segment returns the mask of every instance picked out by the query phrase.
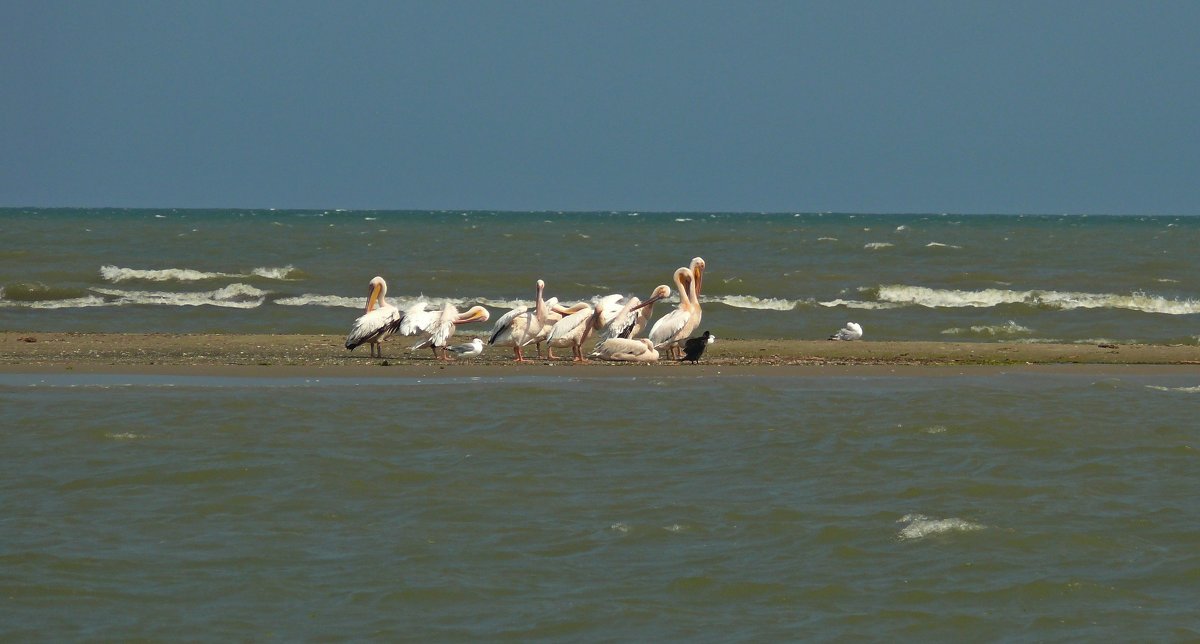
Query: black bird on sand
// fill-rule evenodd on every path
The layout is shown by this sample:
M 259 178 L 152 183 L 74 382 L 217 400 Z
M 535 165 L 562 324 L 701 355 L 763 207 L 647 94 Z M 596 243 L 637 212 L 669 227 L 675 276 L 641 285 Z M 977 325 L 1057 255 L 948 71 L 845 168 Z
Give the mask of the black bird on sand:
M 683 349 L 685 354 L 679 361 L 690 361 L 694 364 L 698 361 L 704 352 L 708 344 L 712 343 L 717 339 L 710 332 L 706 330 L 703 335 L 691 338 L 685 341 Z

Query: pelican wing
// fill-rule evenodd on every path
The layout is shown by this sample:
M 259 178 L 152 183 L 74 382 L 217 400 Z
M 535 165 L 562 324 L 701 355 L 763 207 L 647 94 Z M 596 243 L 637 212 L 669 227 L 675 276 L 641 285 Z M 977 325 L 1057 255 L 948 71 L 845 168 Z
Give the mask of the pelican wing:
M 689 312 L 676 309 L 658 320 L 651 329 L 648 337 L 656 348 L 661 348 L 672 342 L 677 341 L 687 326 L 690 316 Z
M 624 305 L 615 313 L 608 317 L 609 321 L 606 325 L 601 335 L 601 340 L 611 338 L 629 338 L 640 314 L 632 309 L 641 304 L 641 300 L 634 295 L 624 301 Z
M 547 339 L 550 342 L 571 337 L 590 319 L 594 312 L 594 310 L 591 306 L 587 306 L 578 311 L 564 317 L 553 325 L 553 327 Z
M 404 316 L 395 306 L 384 306 L 373 310 L 359 317 L 353 324 L 345 343 L 346 348 L 351 350 L 364 343 L 373 343 L 380 342 L 396 332 L 403 323 Z
M 399 334 L 407 336 L 429 333 L 440 314 L 440 311 L 427 310 L 425 301 L 420 301 L 405 311 L 403 320 L 399 328 Z
M 507 312 L 496 321 L 487 344 L 495 344 L 500 336 L 507 331 L 510 331 L 514 319 L 520 315 L 528 311 L 528 307 L 524 306 L 519 306 Z

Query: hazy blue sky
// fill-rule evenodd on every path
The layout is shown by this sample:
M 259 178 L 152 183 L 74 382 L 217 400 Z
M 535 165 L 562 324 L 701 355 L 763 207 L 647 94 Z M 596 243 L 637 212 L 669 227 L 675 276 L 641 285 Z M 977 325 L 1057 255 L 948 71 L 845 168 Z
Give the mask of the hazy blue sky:
M 1200 214 L 1200 1 L 803 2 L 547 1 L 539 2 L 104 1 L 0 0 L 0 205 L 198 207 L 933 212 Z

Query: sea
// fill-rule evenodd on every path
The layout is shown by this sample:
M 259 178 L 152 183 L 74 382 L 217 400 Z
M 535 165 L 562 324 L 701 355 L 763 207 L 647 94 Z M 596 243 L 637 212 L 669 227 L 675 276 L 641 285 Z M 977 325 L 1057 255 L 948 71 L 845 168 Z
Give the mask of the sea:
M 3 371 L 0 380 L 0 641 L 801 641 L 1195 641 L 1200 638 L 1200 513 L 1194 497 L 1200 451 L 1200 367 L 1043 371 L 945 368 L 900 375 L 819 370 L 777 375 L 556 371 L 542 375 L 439 376 L 257 376 Z M 390 300 L 482 304 L 495 314 L 532 300 L 535 279 L 546 280 L 546 294 L 568 302 L 610 293 L 646 295 L 694 256 L 705 257 L 704 325 L 719 337 L 821 339 L 850 320 L 863 324 L 865 340 L 1197 343 L 1200 332 L 1200 217 L 634 213 L 0 209 L 0 329 L 13 332 L 344 333 L 362 308 L 371 276 L 387 277 Z

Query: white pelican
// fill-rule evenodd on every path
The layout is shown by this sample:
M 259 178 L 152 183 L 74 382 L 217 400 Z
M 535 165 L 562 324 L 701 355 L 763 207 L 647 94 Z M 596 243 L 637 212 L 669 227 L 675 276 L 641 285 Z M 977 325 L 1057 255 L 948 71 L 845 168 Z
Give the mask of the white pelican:
M 412 349 L 417 349 L 429 346 L 433 352 L 434 356 L 442 360 L 449 360 L 446 348 L 450 339 L 454 335 L 457 325 L 474 322 L 483 322 L 488 320 L 490 315 L 483 306 L 473 306 L 465 312 L 460 314 L 453 304 L 447 302 L 430 330 L 427 338 L 413 346 Z
M 674 349 L 675 345 L 684 342 L 697 323 L 694 319 L 694 309 L 699 307 L 694 306 L 691 300 L 691 296 L 694 291 L 692 287 L 694 280 L 692 270 L 686 267 L 681 267 L 675 270 L 673 278 L 680 298 L 680 302 L 677 308 L 655 322 L 648 335 L 656 349 Z
M 609 320 L 600 336 L 601 340 L 611 338 L 635 338 L 647 325 L 652 316 L 654 303 L 671 295 L 671 289 L 666 285 L 659 285 L 652 292 L 650 296 L 645 302 L 635 296 L 631 296 L 625 300 L 622 308 Z
M 701 336 L 690 338 L 684 343 L 683 348 L 684 354 L 680 361 L 686 360 L 690 361 L 694 364 L 699 360 L 708 345 L 716 341 L 716 337 L 706 330 Z
M 689 268 L 693 275 L 695 287 L 696 321 L 698 325 L 701 318 L 701 312 L 699 308 L 699 298 L 702 291 L 703 274 L 705 270 L 706 266 L 704 259 L 700 257 L 694 257 L 689 264 Z
M 526 306 L 518 306 L 497 320 L 493 328 L 488 344 L 513 347 L 515 361 L 524 362 L 522 347 L 534 342 L 547 322 L 547 307 L 543 297 L 545 285 L 544 280 L 538 279 L 536 283 L 535 296 L 535 310 L 530 312 Z
M 542 357 L 541 345 L 547 342 L 554 325 L 563 318 L 562 309 L 558 305 L 558 297 L 553 297 L 545 301 L 545 305 L 547 310 L 546 316 L 546 320 L 539 331 L 532 340 L 536 347 L 538 359 Z M 552 348 L 547 344 L 547 359 L 553 360 Z
M 848 341 L 861 339 L 863 335 L 862 327 L 858 323 L 852 322 L 848 322 L 845 327 L 841 329 L 829 337 L 829 340 Z
M 568 309 L 560 309 L 559 312 L 565 316 L 555 324 L 547 340 L 549 346 L 571 346 L 575 362 L 586 362 L 581 348 L 593 331 L 603 325 L 602 321 L 604 310 L 603 306 L 595 306 L 585 303 L 579 303 Z
M 355 320 L 345 342 L 345 346 L 349 351 L 364 343 L 369 344 L 371 357 L 382 357 L 382 342 L 398 331 L 405 317 L 397 308 L 386 301 L 387 285 L 385 280 L 379 275 L 369 281 L 369 293 L 365 313 Z
M 483 352 L 484 346 L 481 338 L 473 338 L 470 342 L 449 347 L 447 348 L 450 352 L 454 353 L 457 358 L 471 358 L 479 356 Z
M 659 354 L 649 339 L 608 338 L 598 343 L 593 352 L 588 356 L 614 361 L 649 362 L 658 361 Z

